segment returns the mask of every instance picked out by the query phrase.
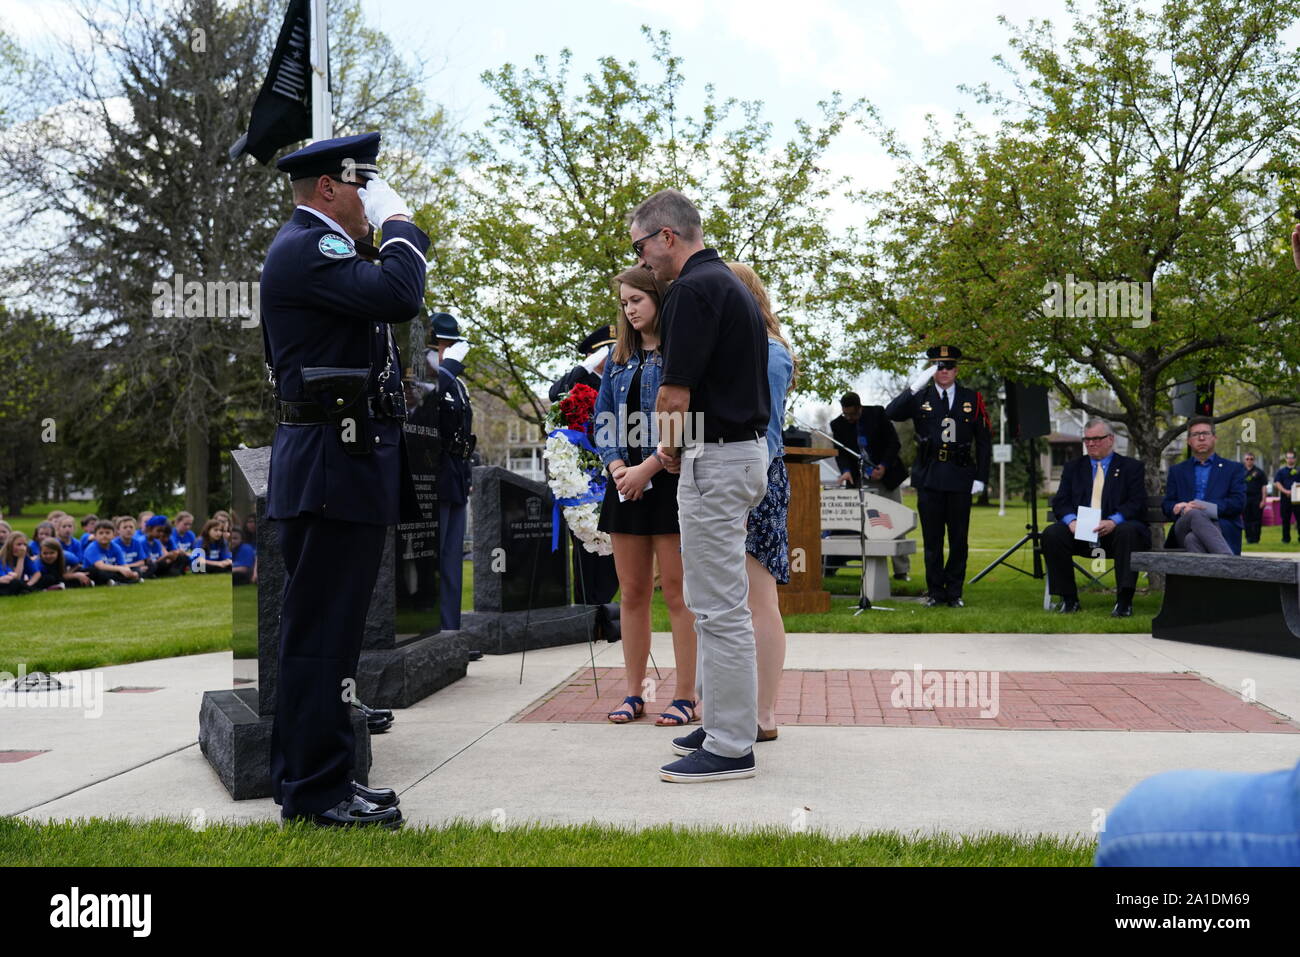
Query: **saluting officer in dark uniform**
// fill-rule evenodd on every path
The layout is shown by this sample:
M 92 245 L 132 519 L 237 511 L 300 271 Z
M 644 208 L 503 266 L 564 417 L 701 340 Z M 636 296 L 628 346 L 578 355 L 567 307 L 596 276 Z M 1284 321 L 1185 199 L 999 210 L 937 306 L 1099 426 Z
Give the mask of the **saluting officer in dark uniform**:
M 389 525 L 422 518 L 405 461 L 401 362 L 388 325 L 410 320 L 422 310 L 428 237 L 410 221 L 409 209 L 377 175 L 378 132 L 317 142 L 281 159 L 276 166 L 289 175 L 297 208 L 271 244 L 261 275 L 261 312 L 268 367 L 277 394 L 279 419 L 271 455 L 267 516 L 276 520 L 285 564 L 276 709 L 270 762 L 274 795 L 285 819 L 303 819 L 322 826 L 401 825 L 394 791 L 366 788 L 351 780 L 354 746 L 350 714 L 363 628 Z M 384 230 L 379 250 L 359 241 L 370 233 L 370 222 Z
M 602 605 L 611 603 L 619 585 L 613 555 L 599 555 L 588 551 L 570 531 L 573 572 L 574 604 Z M 606 324 L 595 329 L 578 343 L 578 353 L 585 358 L 553 383 L 548 394 L 551 402 L 558 402 L 578 383 L 599 391 L 606 361 L 611 347 L 615 341 L 610 325 Z
M 472 468 L 470 460 L 476 444 L 476 437 L 473 433 L 473 413 L 468 393 L 459 376 L 464 372 L 463 361 L 469 350 L 469 342 L 461 335 L 456 318 L 441 311 L 430 317 L 431 336 L 438 351 L 439 429 L 442 440 L 438 479 L 439 525 L 440 620 L 442 630 L 459 630 L 461 626 L 461 600 L 463 577 L 463 560 L 467 505 L 472 488 Z
M 923 536 L 928 594 L 924 604 L 960 607 L 968 553 L 968 536 L 971 496 L 983 490 L 988 479 L 991 456 L 991 432 L 982 397 L 975 391 L 956 384 L 956 368 L 962 352 L 955 346 L 935 346 L 926 351 L 927 358 L 938 361 L 936 366 L 928 366 L 886 407 L 886 414 L 895 421 L 913 420 L 918 446 L 911 477 L 918 496 L 918 510 Z M 945 529 L 948 537 L 949 558 L 944 564 L 943 551 Z

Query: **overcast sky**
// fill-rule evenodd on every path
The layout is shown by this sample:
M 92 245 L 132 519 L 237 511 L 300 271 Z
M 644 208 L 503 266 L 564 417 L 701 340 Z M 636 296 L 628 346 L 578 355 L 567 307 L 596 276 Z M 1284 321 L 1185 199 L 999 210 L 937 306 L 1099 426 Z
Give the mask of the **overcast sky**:
M 508 63 L 529 64 L 538 53 L 553 57 L 565 46 L 573 51 L 574 73 L 579 77 L 605 55 L 651 63 L 640 25 L 669 31 L 687 81 L 686 109 L 695 112 L 705 83 L 715 84 L 719 98 L 761 99 L 779 141 L 790 134 L 795 118 L 816 116 L 816 103 L 838 89 L 848 98 L 865 97 L 877 106 L 883 120 L 913 146 L 918 145 L 929 113 L 945 128 L 955 113 L 964 111 L 981 126 L 990 125 L 989 111 L 958 87 L 986 82 L 1006 88 L 1009 74 L 992 59 L 1000 53 L 1010 56 L 1008 28 L 998 23 L 999 14 L 1021 27 L 1032 17 L 1051 19 L 1059 37 L 1067 36 L 1072 22 L 1063 0 L 799 0 L 699 0 L 660 4 L 645 0 L 574 0 L 570 2 L 365 0 L 365 15 L 401 48 L 423 55 L 436 68 L 427 86 L 430 98 L 447 106 L 462 127 L 472 129 L 485 119 L 492 98 L 479 79 L 483 71 Z M 69 0 L 0 0 L 0 22 L 24 44 L 40 45 L 50 31 L 76 28 Z M 893 167 L 866 134 L 847 130 L 827 160 L 833 172 L 851 174 L 859 187 L 887 186 Z M 866 379 L 854 384 L 871 393 L 879 387 Z M 1080 9 L 1091 10 L 1092 0 L 1081 0 Z

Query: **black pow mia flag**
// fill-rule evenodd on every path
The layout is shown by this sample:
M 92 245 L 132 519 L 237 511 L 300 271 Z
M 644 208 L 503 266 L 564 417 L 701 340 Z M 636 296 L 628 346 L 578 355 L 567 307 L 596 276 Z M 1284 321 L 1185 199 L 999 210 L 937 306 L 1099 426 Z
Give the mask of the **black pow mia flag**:
M 248 131 L 229 150 L 232 161 L 247 151 L 265 165 L 281 147 L 311 137 L 310 0 L 291 0 L 271 59 L 269 71 L 253 107 Z

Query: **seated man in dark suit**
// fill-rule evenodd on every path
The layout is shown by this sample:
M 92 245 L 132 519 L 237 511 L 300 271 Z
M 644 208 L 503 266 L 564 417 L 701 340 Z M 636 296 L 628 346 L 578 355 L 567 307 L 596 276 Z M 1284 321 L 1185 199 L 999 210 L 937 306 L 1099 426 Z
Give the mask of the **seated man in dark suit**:
M 1162 509 L 1165 515 L 1173 520 L 1166 543 L 1167 547 L 1181 547 L 1193 552 L 1240 555 L 1245 501 L 1245 470 L 1241 463 L 1220 458 L 1214 451 L 1216 441 L 1213 420 L 1207 417 L 1193 417 L 1188 422 L 1188 444 L 1192 457 L 1170 467 Z
M 1062 598 L 1054 610 L 1064 613 L 1081 611 L 1072 565 L 1072 555 L 1092 556 L 1097 547 L 1115 562 L 1117 598 L 1112 617 L 1131 617 L 1137 576 L 1130 563 L 1131 552 L 1150 549 L 1150 531 L 1145 523 L 1146 495 L 1143 463 L 1114 452 L 1115 436 L 1108 422 L 1093 418 L 1086 424 L 1083 439 L 1087 455 L 1067 462 L 1051 506 L 1057 519 L 1042 533 L 1042 550 L 1047 567 L 1050 592 Z M 1086 504 L 1101 509 L 1097 543 L 1075 539 L 1078 509 Z

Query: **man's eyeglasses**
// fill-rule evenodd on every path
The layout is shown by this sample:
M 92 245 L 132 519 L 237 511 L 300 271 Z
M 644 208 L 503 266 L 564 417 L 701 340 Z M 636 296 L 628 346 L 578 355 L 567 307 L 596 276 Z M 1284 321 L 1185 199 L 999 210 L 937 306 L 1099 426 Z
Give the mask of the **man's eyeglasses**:
M 1082 439 L 1084 443 L 1099 443 L 1114 437 L 1108 434 L 1107 435 L 1095 436 L 1090 437 L 1086 436 Z
M 1200 431 L 1188 433 L 1189 438 L 1204 438 L 1211 437 L 1215 434 L 1210 431 Z
M 662 227 L 632 242 L 632 248 L 637 258 L 641 258 L 643 245 L 648 241 L 666 231 L 678 236 L 682 235 L 677 231 L 667 227 Z

